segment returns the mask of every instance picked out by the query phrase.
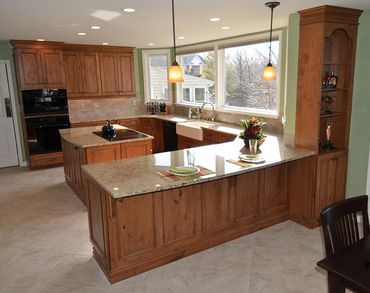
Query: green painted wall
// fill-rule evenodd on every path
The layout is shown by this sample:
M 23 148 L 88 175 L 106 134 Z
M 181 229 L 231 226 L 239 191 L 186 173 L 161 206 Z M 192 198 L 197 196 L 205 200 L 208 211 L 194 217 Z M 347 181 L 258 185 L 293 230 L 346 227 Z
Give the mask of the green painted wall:
M 366 185 L 369 149 L 370 141 L 370 94 L 369 87 L 370 65 L 370 59 L 369 55 L 370 49 L 370 10 L 366 10 L 361 16 L 359 20 L 360 25 L 358 35 L 355 73 L 351 123 L 349 150 L 349 158 L 347 176 L 347 186 L 346 193 L 347 197 L 365 194 L 366 190 Z
M 298 60 L 299 38 L 299 13 L 294 13 L 289 16 L 289 21 L 287 39 L 287 62 L 286 66 L 287 70 L 286 87 L 285 114 L 285 124 L 284 129 L 285 133 L 293 135 L 295 132 L 295 118 L 296 106 L 297 84 Z

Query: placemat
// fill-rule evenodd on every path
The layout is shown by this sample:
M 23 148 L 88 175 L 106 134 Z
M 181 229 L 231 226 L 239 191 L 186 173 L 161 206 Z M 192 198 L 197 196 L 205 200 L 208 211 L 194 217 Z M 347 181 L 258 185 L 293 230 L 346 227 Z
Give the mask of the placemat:
M 238 165 L 242 167 L 247 167 L 253 165 L 252 163 L 244 162 L 238 159 L 227 159 L 229 160 L 225 160 L 227 161 L 234 164 Z
M 198 167 L 200 170 L 197 174 L 188 176 L 178 176 L 170 173 L 165 170 L 158 171 L 156 172 L 159 176 L 168 181 L 171 181 L 187 180 L 191 178 L 194 178 L 215 173 L 213 171 L 201 166 L 195 166 Z

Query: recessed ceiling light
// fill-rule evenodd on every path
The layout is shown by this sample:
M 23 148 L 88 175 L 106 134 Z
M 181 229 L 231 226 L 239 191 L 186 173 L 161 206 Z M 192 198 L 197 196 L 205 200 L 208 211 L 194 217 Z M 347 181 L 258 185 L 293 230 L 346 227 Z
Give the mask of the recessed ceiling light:
M 102 45 L 109 45 L 109 43 L 107 42 L 103 42 Z
M 217 22 L 221 20 L 219 17 L 213 17 L 209 19 L 209 20 L 213 22 Z
M 102 28 L 100 26 L 96 26 L 94 25 L 89 27 L 94 30 L 98 30 Z
M 185 39 L 185 37 L 183 36 L 179 36 L 178 39 Z
M 84 32 L 80 32 L 76 34 L 80 35 L 78 36 L 84 36 L 88 34 Z
M 220 28 L 223 30 L 227 30 L 231 28 L 228 26 L 224 26 Z
M 152 43 L 148 43 L 148 46 L 154 46 L 156 44 Z
M 121 10 L 128 13 L 130 13 L 137 11 L 136 10 L 132 8 L 125 8 Z
M 41 42 L 45 41 L 45 39 L 39 38 L 35 40 L 37 40 L 37 41 Z

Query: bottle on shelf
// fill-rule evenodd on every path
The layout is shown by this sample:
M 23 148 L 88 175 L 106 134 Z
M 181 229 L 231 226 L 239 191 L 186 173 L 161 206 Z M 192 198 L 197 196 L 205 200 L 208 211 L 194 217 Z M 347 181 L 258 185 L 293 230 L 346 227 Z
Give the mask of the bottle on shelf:
M 322 83 L 322 87 L 323 89 L 327 89 L 336 88 L 337 86 L 338 77 L 334 75 L 334 72 L 328 72 L 325 76 Z

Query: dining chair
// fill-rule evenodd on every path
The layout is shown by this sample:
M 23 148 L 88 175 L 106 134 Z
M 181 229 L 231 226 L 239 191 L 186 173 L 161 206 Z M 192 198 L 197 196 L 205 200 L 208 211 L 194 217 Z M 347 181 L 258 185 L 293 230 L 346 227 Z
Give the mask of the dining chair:
M 368 203 L 368 195 L 363 195 L 336 202 L 323 209 L 320 213 L 320 217 L 323 231 L 326 256 L 330 256 L 334 254 L 338 251 L 352 244 L 369 235 Z M 362 230 L 361 227 L 361 223 L 358 222 L 357 218 L 358 214 L 362 216 Z

